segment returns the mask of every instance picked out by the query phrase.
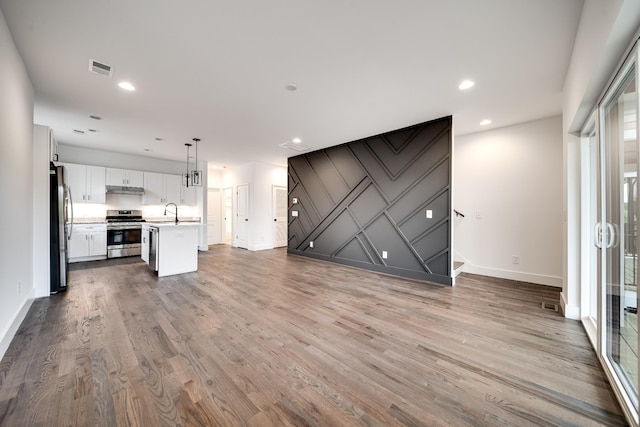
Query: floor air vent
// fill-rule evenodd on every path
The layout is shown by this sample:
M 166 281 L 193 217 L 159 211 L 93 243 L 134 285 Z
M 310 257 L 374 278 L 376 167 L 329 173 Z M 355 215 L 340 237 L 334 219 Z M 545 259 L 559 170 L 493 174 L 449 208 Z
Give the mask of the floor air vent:
M 103 75 L 108 77 L 112 77 L 113 73 L 113 68 L 109 65 L 100 62 L 90 58 L 89 63 L 89 71 L 98 74 Z
M 542 302 L 541 307 L 542 305 L 542 309 L 558 312 L 558 304 L 551 303 L 547 302 Z

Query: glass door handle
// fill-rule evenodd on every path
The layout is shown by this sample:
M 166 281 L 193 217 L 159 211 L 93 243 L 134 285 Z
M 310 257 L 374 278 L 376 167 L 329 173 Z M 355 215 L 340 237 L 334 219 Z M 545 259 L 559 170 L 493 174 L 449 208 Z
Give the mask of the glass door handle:
M 603 232 L 602 225 L 601 223 L 597 223 L 595 224 L 594 237 L 594 244 L 598 249 L 602 249 L 602 244 Z
M 615 229 L 613 225 L 609 223 L 606 224 L 607 230 L 607 231 L 606 235 L 607 239 L 605 248 L 608 249 L 614 246 L 615 240 Z

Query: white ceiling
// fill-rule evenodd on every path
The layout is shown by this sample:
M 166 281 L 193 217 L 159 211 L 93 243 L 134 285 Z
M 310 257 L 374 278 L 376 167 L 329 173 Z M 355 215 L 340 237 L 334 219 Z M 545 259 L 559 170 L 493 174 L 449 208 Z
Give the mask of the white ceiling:
M 0 5 L 35 89 L 35 122 L 52 127 L 60 143 L 183 161 L 187 155 L 184 145 L 194 137 L 202 138 L 198 157 L 223 166 L 255 161 L 284 164 L 295 152 L 277 147 L 297 136 L 311 149 L 323 148 L 453 114 L 456 135 L 483 130 L 478 122 L 489 117 L 499 127 L 561 113 L 561 94 L 582 7 L 582 0 L 237 0 L 133 0 L 0 0 Z M 114 67 L 113 79 L 88 72 L 90 57 Z M 462 93 L 456 86 L 465 78 L 475 79 L 476 86 Z M 136 85 L 136 92 L 125 92 L 116 85 L 124 79 Z M 97 133 L 78 135 L 73 130 L 98 129 Z M 284 87 L 294 83 L 299 89 L 293 93 Z M 89 118 L 89 114 L 104 118 L 100 122 Z

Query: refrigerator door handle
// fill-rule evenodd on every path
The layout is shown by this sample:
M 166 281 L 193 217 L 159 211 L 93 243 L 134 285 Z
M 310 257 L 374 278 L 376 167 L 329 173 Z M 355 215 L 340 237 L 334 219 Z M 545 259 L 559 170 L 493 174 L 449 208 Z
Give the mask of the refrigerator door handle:
M 66 210 L 65 215 L 69 215 L 68 214 L 69 209 L 71 213 L 71 221 L 69 222 L 70 226 L 70 229 L 66 239 L 70 240 L 71 239 L 71 235 L 73 231 L 73 224 L 74 220 L 73 213 L 73 203 L 71 190 L 69 186 L 65 185 L 65 191 L 67 195 L 68 203 L 66 207 Z

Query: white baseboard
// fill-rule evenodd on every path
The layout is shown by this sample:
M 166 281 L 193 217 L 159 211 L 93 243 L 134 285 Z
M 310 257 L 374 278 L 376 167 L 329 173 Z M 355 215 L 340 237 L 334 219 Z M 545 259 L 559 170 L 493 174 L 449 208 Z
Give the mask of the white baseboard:
M 465 262 L 465 266 L 464 271 L 468 273 L 483 275 L 487 276 L 507 279 L 538 284 L 557 287 L 562 287 L 562 278 L 558 277 L 538 274 L 513 271 L 475 266 L 469 263 Z
M 561 309 L 564 314 L 565 318 L 576 320 L 581 320 L 580 311 L 580 307 L 573 305 L 569 305 L 566 300 L 564 292 L 561 292 L 560 296 L 561 298 Z
M 252 251 L 256 251 L 273 249 L 273 245 L 271 244 L 262 244 L 260 245 L 250 245 L 248 248 L 248 250 Z
M 551 276 L 532 273 L 528 273 L 508 270 L 484 267 L 476 265 L 471 262 L 465 257 L 457 251 L 454 254 L 454 259 L 464 262 L 462 268 L 463 272 L 493 277 L 544 285 L 562 288 L 562 277 Z
M 23 305 L 18 311 L 8 326 L 2 331 L 2 335 L 0 337 L 0 359 L 2 359 L 7 351 L 12 340 L 28 312 L 34 300 L 34 289 L 32 289 Z

